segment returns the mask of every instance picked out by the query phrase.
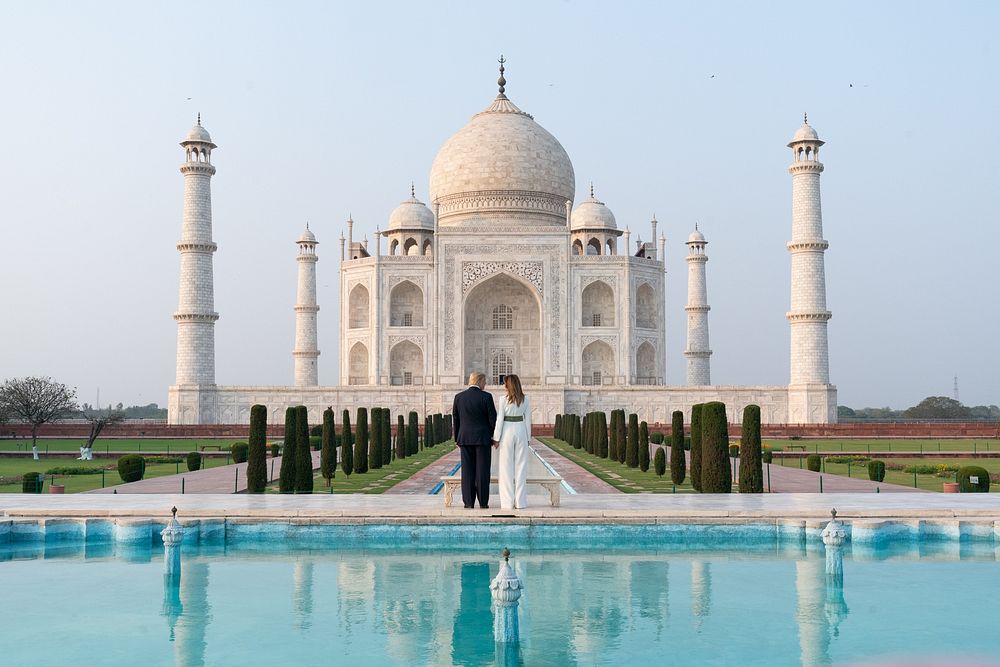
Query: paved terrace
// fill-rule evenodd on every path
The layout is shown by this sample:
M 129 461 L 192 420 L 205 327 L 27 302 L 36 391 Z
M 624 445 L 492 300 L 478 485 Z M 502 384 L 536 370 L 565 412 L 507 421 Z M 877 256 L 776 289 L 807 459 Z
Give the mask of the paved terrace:
M 15 518 L 93 517 L 168 518 L 171 506 L 177 506 L 180 518 L 243 518 L 267 520 L 308 520 L 333 523 L 400 523 L 509 522 L 569 523 L 590 522 L 742 522 L 757 519 L 827 519 L 833 506 L 844 519 L 971 519 L 1000 521 L 1000 494 L 957 494 L 911 493 L 882 494 L 860 493 L 790 494 L 717 494 L 591 494 L 563 495 L 563 505 L 556 509 L 543 504 L 523 510 L 444 508 L 441 496 L 417 495 L 357 495 L 137 494 L 103 495 L 99 494 L 51 495 L 0 494 L 0 516 Z

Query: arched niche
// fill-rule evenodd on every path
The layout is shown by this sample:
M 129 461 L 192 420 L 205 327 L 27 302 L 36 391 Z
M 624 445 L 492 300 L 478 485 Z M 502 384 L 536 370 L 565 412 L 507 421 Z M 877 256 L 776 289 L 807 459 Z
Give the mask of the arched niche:
M 641 283 L 636 291 L 636 327 L 653 329 L 657 328 L 659 310 L 655 292 L 653 288 L 647 283 Z
M 405 280 L 393 287 L 390 293 L 390 326 L 423 326 L 424 322 L 423 310 L 423 294 L 421 289 L 411 281 Z
M 390 384 L 395 385 L 423 384 L 423 352 L 416 344 L 410 341 L 401 341 L 392 347 L 389 360 L 390 372 Z
M 533 286 L 505 273 L 499 273 L 476 285 L 467 295 L 464 305 L 464 368 L 466 376 L 471 372 L 483 372 L 490 376 L 493 359 L 499 354 L 507 354 L 511 361 L 511 372 L 519 374 L 523 385 L 540 382 L 543 356 L 541 328 L 542 324 L 541 301 Z
M 615 326 L 615 299 L 613 290 L 605 281 L 597 280 L 585 287 L 581 295 L 582 326 L 587 327 L 599 326 L 606 327 Z
M 657 374 L 656 352 L 654 347 L 648 341 L 644 341 L 639 346 L 636 353 L 636 381 L 640 384 L 657 384 L 656 380 Z
M 352 346 L 349 353 L 349 384 L 354 385 L 359 385 L 368 384 L 369 380 L 369 353 L 367 348 L 363 343 L 359 341 Z
M 358 284 L 350 291 L 349 298 L 348 327 L 352 329 L 361 328 L 367 328 L 369 325 L 369 291 L 364 285 Z
M 614 382 L 614 377 L 616 373 L 614 359 L 614 352 L 609 344 L 604 341 L 593 341 L 583 348 L 582 354 L 581 365 L 583 384 L 588 385 L 595 385 L 610 384 Z

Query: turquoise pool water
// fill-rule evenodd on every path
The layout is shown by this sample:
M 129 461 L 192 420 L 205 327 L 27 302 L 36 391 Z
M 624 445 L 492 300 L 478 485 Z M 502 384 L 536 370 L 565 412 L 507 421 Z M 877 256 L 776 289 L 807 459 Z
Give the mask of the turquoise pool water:
M 0 663 L 7 665 L 494 665 L 827 665 L 933 656 L 948 664 L 959 664 L 959 656 L 1000 664 L 999 554 L 993 540 L 911 542 L 843 549 L 843 585 L 827 574 L 823 544 L 751 540 L 715 526 L 704 531 L 695 550 L 675 542 L 658 548 L 593 548 L 574 542 L 571 548 L 515 549 L 512 561 L 525 586 L 520 608 L 521 644 L 507 649 L 493 643 L 489 582 L 500 566 L 489 545 L 418 549 L 321 548 L 321 544 L 227 539 L 216 545 L 184 545 L 180 583 L 164 577 L 163 547 L 157 544 L 130 546 L 112 542 L 47 541 L 0 544 L 0 625 L 4 638 Z

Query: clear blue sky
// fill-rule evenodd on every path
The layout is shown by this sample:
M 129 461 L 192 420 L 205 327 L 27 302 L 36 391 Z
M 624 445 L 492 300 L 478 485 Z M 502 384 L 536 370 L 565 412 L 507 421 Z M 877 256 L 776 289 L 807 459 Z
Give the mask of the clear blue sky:
M 645 237 L 654 212 L 668 238 L 668 382 L 684 380 L 685 238 L 697 221 L 710 242 L 708 270 L 713 378 L 719 384 L 787 383 L 790 204 L 789 141 L 805 110 L 826 144 L 823 183 L 832 378 L 845 405 L 906 407 L 929 395 L 950 395 L 956 373 L 965 404 L 1000 403 L 997 342 L 1000 228 L 998 224 L 999 4 L 992 2 L 686 3 L 534 2 L 266 3 L 7 2 L 0 6 L 4 149 L 0 170 L 0 248 L 2 253 L 0 377 L 45 373 L 78 387 L 82 401 L 114 402 L 163 404 L 173 379 L 182 183 L 180 142 L 199 110 L 216 143 L 214 189 L 218 382 L 226 384 L 291 383 L 296 238 L 308 220 L 319 238 L 320 380 L 332 384 L 338 376 L 338 236 L 350 211 L 359 236 L 384 224 L 413 181 L 426 202 L 429 167 L 440 145 L 494 97 L 497 54 L 508 57 L 508 95 L 562 142 L 575 164 L 579 201 L 591 180 L 620 223 Z

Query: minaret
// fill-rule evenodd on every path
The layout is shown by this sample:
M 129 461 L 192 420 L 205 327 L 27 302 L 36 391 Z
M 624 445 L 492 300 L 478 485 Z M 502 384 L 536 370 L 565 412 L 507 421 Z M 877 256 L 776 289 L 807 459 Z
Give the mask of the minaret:
M 299 252 L 297 257 L 298 267 L 298 279 L 296 304 L 294 308 L 296 315 L 295 348 L 293 352 L 294 364 L 294 386 L 318 386 L 318 372 L 317 361 L 320 353 L 317 346 L 317 313 L 319 309 L 316 296 L 316 263 L 318 259 L 316 252 L 317 240 L 307 224 L 305 230 L 297 242 Z
M 818 159 L 818 152 L 823 143 L 804 117 L 804 122 L 788 145 L 793 151 L 793 164 L 788 168 L 792 178 L 792 238 L 787 247 L 791 255 L 791 307 L 787 315 L 791 331 L 790 362 L 790 385 L 829 384 L 827 323 L 832 314 L 827 310 L 824 257 L 828 244 L 823 238 L 820 186 L 820 175 L 825 167 Z
M 686 244 L 688 248 L 688 302 L 685 308 L 688 320 L 687 337 L 687 346 L 684 354 L 687 358 L 687 385 L 710 385 L 710 358 L 708 314 L 710 307 L 707 302 L 706 264 L 708 260 L 706 252 L 707 240 L 697 228 L 691 233 Z
M 201 125 L 199 113 L 197 123 L 180 144 L 185 150 L 185 162 L 180 169 L 185 182 L 181 241 L 176 246 L 181 255 L 180 273 L 179 305 L 174 317 L 178 324 L 176 367 L 176 385 L 215 385 L 215 364 L 214 325 L 219 316 L 214 309 L 213 255 L 217 248 L 212 238 L 211 177 L 217 172 L 210 160 L 212 149 L 216 148 L 208 133 Z

